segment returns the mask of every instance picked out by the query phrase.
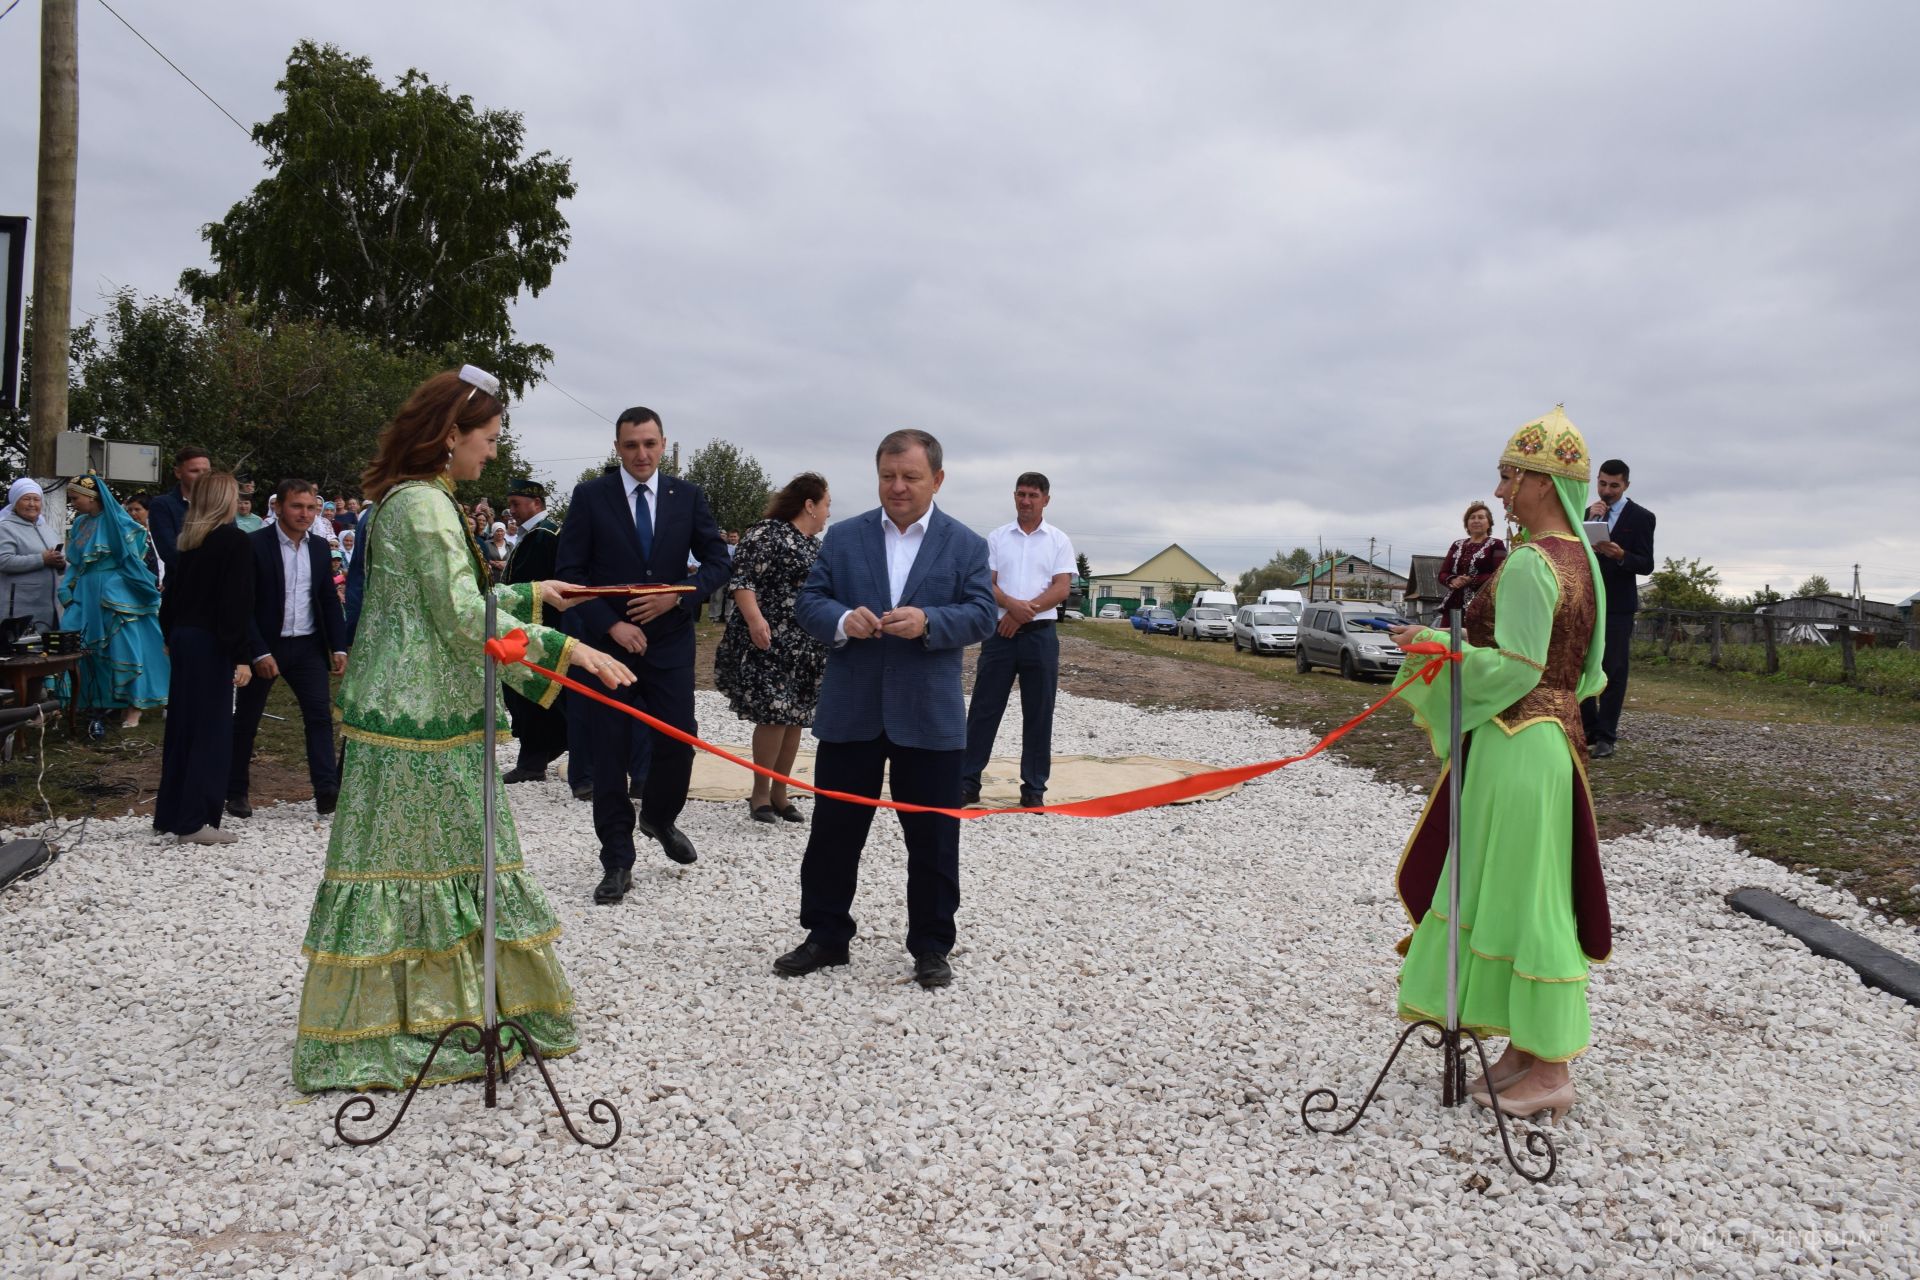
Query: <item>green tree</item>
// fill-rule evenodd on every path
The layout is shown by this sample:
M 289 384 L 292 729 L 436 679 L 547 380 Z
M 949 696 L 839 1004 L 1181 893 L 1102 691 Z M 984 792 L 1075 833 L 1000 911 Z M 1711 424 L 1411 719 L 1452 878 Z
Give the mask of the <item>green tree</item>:
M 559 204 L 576 193 L 568 162 L 543 151 L 522 157 L 523 123 L 511 110 L 483 110 L 412 68 L 389 88 L 380 84 L 368 59 L 305 40 L 294 47 L 279 85 L 284 107 L 252 131 L 274 171 L 217 223 L 202 228 L 215 268 L 186 270 L 180 284 L 196 302 L 242 300 L 267 319 L 321 322 L 361 333 L 396 351 L 454 352 L 495 372 L 516 396 L 534 381 L 553 354 L 546 346 L 516 342 L 508 308 L 523 290 L 535 297 L 548 285 L 571 240 Z
M 757 460 L 728 441 L 715 439 L 702 446 L 693 453 L 685 468 L 685 478 L 702 489 L 718 523 L 723 530 L 741 531 L 762 517 L 772 487 L 770 477 Z
M 1286 553 L 1277 552 L 1265 565 L 1244 572 L 1236 582 L 1235 595 L 1244 600 L 1256 599 L 1261 591 L 1278 588 L 1291 588 L 1300 576 L 1307 573 L 1314 565 L 1313 555 L 1307 548 L 1297 547 Z
M 1641 594 L 1644 606 L 1683 610 L 1716 610 L 1725 606 L 1719 594 L 1720 576 L 1712 566 L 1703 564 L 1697 558 L 1684 562 L 1674 558 L 1665 558 L 1662 567 L 1651 576 L 1649 589 Z
M 1085 552 L 1076 553 L 1076 573 L 1083 581 L 1088 581 L 1092 578 L 1090 561 Z
M 1794 592 L 1795 598 L 1805 598 L 1833 594 L 1832 588 L 1828 580 L 1822 575 L 1816 573 L 1801 583 Z
M 161 447 L 164 486 L 167 457 L 183 444 L 207 447 L 217 466 L 252 475 L 264 490 L 291 476 L 311 480 L 329 493 L 356 488 L 382 428 L 418 383 L 446 366 L 444 358 L 390 350 L 365 337 L 322 322 L 288 321 L 264 328 L 248 308 L 216 306 L 205 312 L 179 298 L 145 298 L 125 289 L 110 298 L 106 310 L 74 331 L 74 383 L 69 409 L 74 427 L 115 439 L 153 441 Z M 497 455 L 478 480 L 458 486 L 463 500 L 501 495 L 520 466 L 513 432 L 503 430 Z

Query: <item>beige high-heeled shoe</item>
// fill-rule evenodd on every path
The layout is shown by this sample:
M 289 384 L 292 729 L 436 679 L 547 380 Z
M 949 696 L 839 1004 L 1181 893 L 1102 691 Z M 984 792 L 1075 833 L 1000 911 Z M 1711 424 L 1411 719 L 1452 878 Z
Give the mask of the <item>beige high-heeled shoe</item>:
M 1570 1077 L 1552 1088 L 1543 1088 L 1524 1080 L 1517 1081 L 1511 1090 L 1498 1094 L 1499 1109 L 1510 1117 L 1521 1118 L 1531 1117 L 1544 1110 L 1549 1111 L 1556 1121 L 1572 1109 L 1576 1098 L 1573 1083 Z M 1481 1106 L 1492 1106 L 1488 1093 L 1474 1094 L 1474 1100 Z
M 239 840 L 238 834 L 210 826 L 204 826 L 191 833 L 176 836 L 176 844 L 213 845 L 235 843 Z
M 1504 1090 L 1531 1070 L 1534 1060 L 1530 1058 L 1524 1065 L 1512 1065 L 1504 1057 L 1491 1065 L 1490 1072 L 1495 1089 Z M 1467 1085 L 1469 1095 L 1489 1093 L 1487 1082 L 1488 1076 L 1483 1075 L 1470 1080 Z

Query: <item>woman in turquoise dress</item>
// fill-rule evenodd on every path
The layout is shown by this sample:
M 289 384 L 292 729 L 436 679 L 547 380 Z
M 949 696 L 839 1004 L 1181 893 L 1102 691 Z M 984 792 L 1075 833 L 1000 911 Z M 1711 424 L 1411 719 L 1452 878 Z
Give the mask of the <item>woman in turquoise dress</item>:
M 67 568 L 59 591 L 66 627 L 83 631 L 85 654 L 78 669 L 78 705 L 93 711 L 124 711 L 122 728 L 135 728 L 144 710 L 166 705 L 170 669 L 158 621 L 160 594 L 156 580 L 146 564 L 148 534 L 120 505 L 108 486 L 92 473 L 69 485 L 68 499 L 77 514 L 66 539 Z
M 1604 589 L 1582 527 L 1591 458 L 1579 432 L 1559 408 L 1517 430 L 1499 459 L 1498 497 L 1526 534 L 1466 611 L 1463 671 L 1463 758 L 1450 762 L 1448 681 L 1411 682 L 1403 693 L 1447 768 L 1462 768 L 1459 1006 L 1461 1026 L 1509 1038 L 1508 1049 L 1490 1071 L 1503 1111 L 1516 1115 L 1570 1110 L 1575 1097 L 1568 1063 L 1589 1047 L 1588 966 L 1609 957 L 1611 930 L 1578 704 L 1602 688 Z M 1446 1005 L 1448 792 L 1445 768 L 1400 862 L 1397 887 L 1414 931 L 1404 944 L 1398 1001 L 1402 1018 L 1442 1020 Z M 1409 625 L 1393 632 L 1399 646 L 1450 638 L 1439 631 Z M 1472 1088 L 1475 1099 L 1487 1106 L 1490 1093 L 1483 1079 Z
M 346 741 L 342 788 L 303 949 L 307 961 L 293 1065 L 294 1084 L 303 1091 L 405 1087 L 421 1076 L 428 1052 L 448 1024 L 482 1019 L 484 701 L 482 681 L 486 591 L 499 603 L 499 632 L 525 629 L 529 659 L 551 670 L 579 667 L 612 688 L 632 680 L 625 667 L 541 623 L 549 612 L 568 607 L 559 582 L 493 587 L 454 498 L 452 482 L 476 479 L 496 449 L 503 405 L 492 377 L 470 366 L 436 375 L 418 388 L 381 436 L 377 457 L 362 477 L 365 494 L 380 505 L 361 541 L 366 594 L 340 698 Z M 511 810 L 500 792 L 497 832 L 497 1009 L 525 1026 L 542 1054 L 553 1058 L 577 1049 L 572 993 L 553 947 L 561 928 L 523 859 Z M 456 1034 L 443 1045 L 425 1085 L 483 1074 L 484 1058 L 464 1050 Z M 502 669 L 504 682 L 540 705 L 550 705 L 560 687 L 518 665 Z M 516 1041 L 508 1065 L 522 1056 Z

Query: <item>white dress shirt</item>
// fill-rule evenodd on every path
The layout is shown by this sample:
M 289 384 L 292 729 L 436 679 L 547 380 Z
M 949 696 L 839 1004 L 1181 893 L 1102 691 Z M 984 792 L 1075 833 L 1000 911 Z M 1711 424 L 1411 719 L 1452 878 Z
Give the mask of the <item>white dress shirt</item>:
M 1031 535 L 1026 533 L 1015 520 L 994 530 L 988 535 L 989 564 L 1001 593 L 1018 600 L 1033 600 L 1049 589 L 1055 576 L 1062 573 L 1073 574 L 1076 566 L 1072 544 L 1065 533 L 1043 520 Z M 1035 613 L 1034 620 L 1058 619 L 1058 607 Z M 1001 608 L 998 615 L 1003 618 L 1008 610 Z
M 274 527 L 279 546 L 285 586 L 281 635 L 285 638 L 313 635 L 315 627 L 312 598 L 313 584 L 311 562 L 305 539 L 313 536 L 311 530 L 297 543 L 288 536 L 283 526 L 276 522 Z
M 934 507 L 930 502 L 929 509 L 903 532 L 883 510 L 881 514 L 885 557 L 887 565 L 890 607 L 898 606 L 929 527 Z M 842 614 L 836 629 L 835 646 L 847 643 L 846 620 L 852 610 Z

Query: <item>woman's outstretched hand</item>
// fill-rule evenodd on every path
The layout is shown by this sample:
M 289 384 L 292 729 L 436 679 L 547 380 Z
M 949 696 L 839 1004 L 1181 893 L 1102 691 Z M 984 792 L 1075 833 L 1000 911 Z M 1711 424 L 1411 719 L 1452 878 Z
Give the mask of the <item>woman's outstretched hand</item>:
M 1391 628 L 1388 634 L 1395 645 L 1404 651 L 1409 649 L 1413 644 L 1418 642 L 1421 632 L 1426 629 L 1421 624 L 1413 623 Z
M 552 580 L 540 582 L 539 587 L 543 602 L 549 607 L 562 612 L 566 611 L 585 597 L 564 594 L 579 590 L 574 584 Z
M 601 651 L 583 644 L 577 644 L 572 647 L 570 665 L 594 676 L 610 689 L 622 688 L 634 682 L 635 676 L 627 666 Z

